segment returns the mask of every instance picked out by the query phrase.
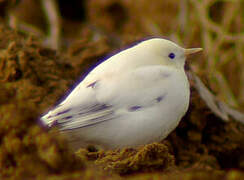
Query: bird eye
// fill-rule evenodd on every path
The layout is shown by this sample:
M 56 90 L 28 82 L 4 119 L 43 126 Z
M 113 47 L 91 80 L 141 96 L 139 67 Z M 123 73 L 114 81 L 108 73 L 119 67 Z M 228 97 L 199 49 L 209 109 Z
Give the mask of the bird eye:
M 174 59 L 175 58 L 175 54 L 174 53 L 170 53 L 169 56 L 170 59 Z
M 175 54 L 173 53 L 171 53 L 167 56 L 171 59 L 174 59 L 175 58 Z

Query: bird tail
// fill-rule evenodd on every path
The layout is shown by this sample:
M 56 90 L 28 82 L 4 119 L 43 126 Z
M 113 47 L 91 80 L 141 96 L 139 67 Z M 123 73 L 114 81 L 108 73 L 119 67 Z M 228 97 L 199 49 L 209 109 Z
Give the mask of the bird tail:
M 51 127 L 56 124 L 57 120 L 63 118 L 63 116 L 67 116 L 69 113 L 70 109 L 66 109 L 61 106 L 57 106 L 56 108 L 50 111 L 46 114 L 40 118 L 41 123 L 45 126 Z
M 55 121 L 52 117 L 51 119 L 52 113 L 50 110 L 49 112 L 40 118 L 41 123 L 45 126 L 47 126 L 49 127 L 53 126 L 53 125 Z

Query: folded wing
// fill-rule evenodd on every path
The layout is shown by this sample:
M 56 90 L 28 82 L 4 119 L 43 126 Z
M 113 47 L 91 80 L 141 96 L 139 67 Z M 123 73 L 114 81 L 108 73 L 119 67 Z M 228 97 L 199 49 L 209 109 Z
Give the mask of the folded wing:
M 142 67 L 123 74 L 102 78 L 102 76 L 95 77 L 92 82 L 88 85 L 81 82 L 63 102 L 53 110 L 41 118 L 42 121 L 49 126 L 56 125 L 62 130 L 68 130 L 90 126 L 99 123 L 110 120 L 115 120 L 119 116 L 117 112 L 122 109 L 124 113 L 127 110 L 130 114 L 135 107 L 141 107 L 136 110 L 143 110 L 143 108 L 147 108 L 153 106 L 161 101 L 162 97 L 165 96 L 164 88 L 160 88 L 165 80 L 170 76 L 170 71 L 161 66 L 149 66 L 147 67 Z

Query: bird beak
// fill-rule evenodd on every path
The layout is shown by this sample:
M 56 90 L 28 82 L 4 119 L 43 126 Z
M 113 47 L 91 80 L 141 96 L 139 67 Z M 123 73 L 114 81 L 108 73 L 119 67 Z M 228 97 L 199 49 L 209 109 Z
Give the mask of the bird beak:
M 191 48 L 189 49 L 184 49 L 184 54 L 186 57 L 190 55 L 191 54 L 192 54 L 202 51 L 202 48 Z

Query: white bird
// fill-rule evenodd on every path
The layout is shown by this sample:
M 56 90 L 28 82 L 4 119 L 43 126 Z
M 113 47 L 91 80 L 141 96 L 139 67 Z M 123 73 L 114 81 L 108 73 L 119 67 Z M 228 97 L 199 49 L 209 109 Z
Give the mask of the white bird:
M 201 48 L 185 49 L 168 40 L 159 38 L 154 38 L 142 42 L 111 57 L 93 69 L 75 88 L 64 101 L 40 119 L 48 126 L 56 126 L 63 132 L 68 135 L 70 141 L 74 148 L 82 147 L 89 145 L 110 149 L 142 145 L 164 139 L 171 131 L 175 129 L 181 119 L 188 109 L 190 92 L 188 80 L 184 70 L 185 59 L 189 55 L 201 51 Z

